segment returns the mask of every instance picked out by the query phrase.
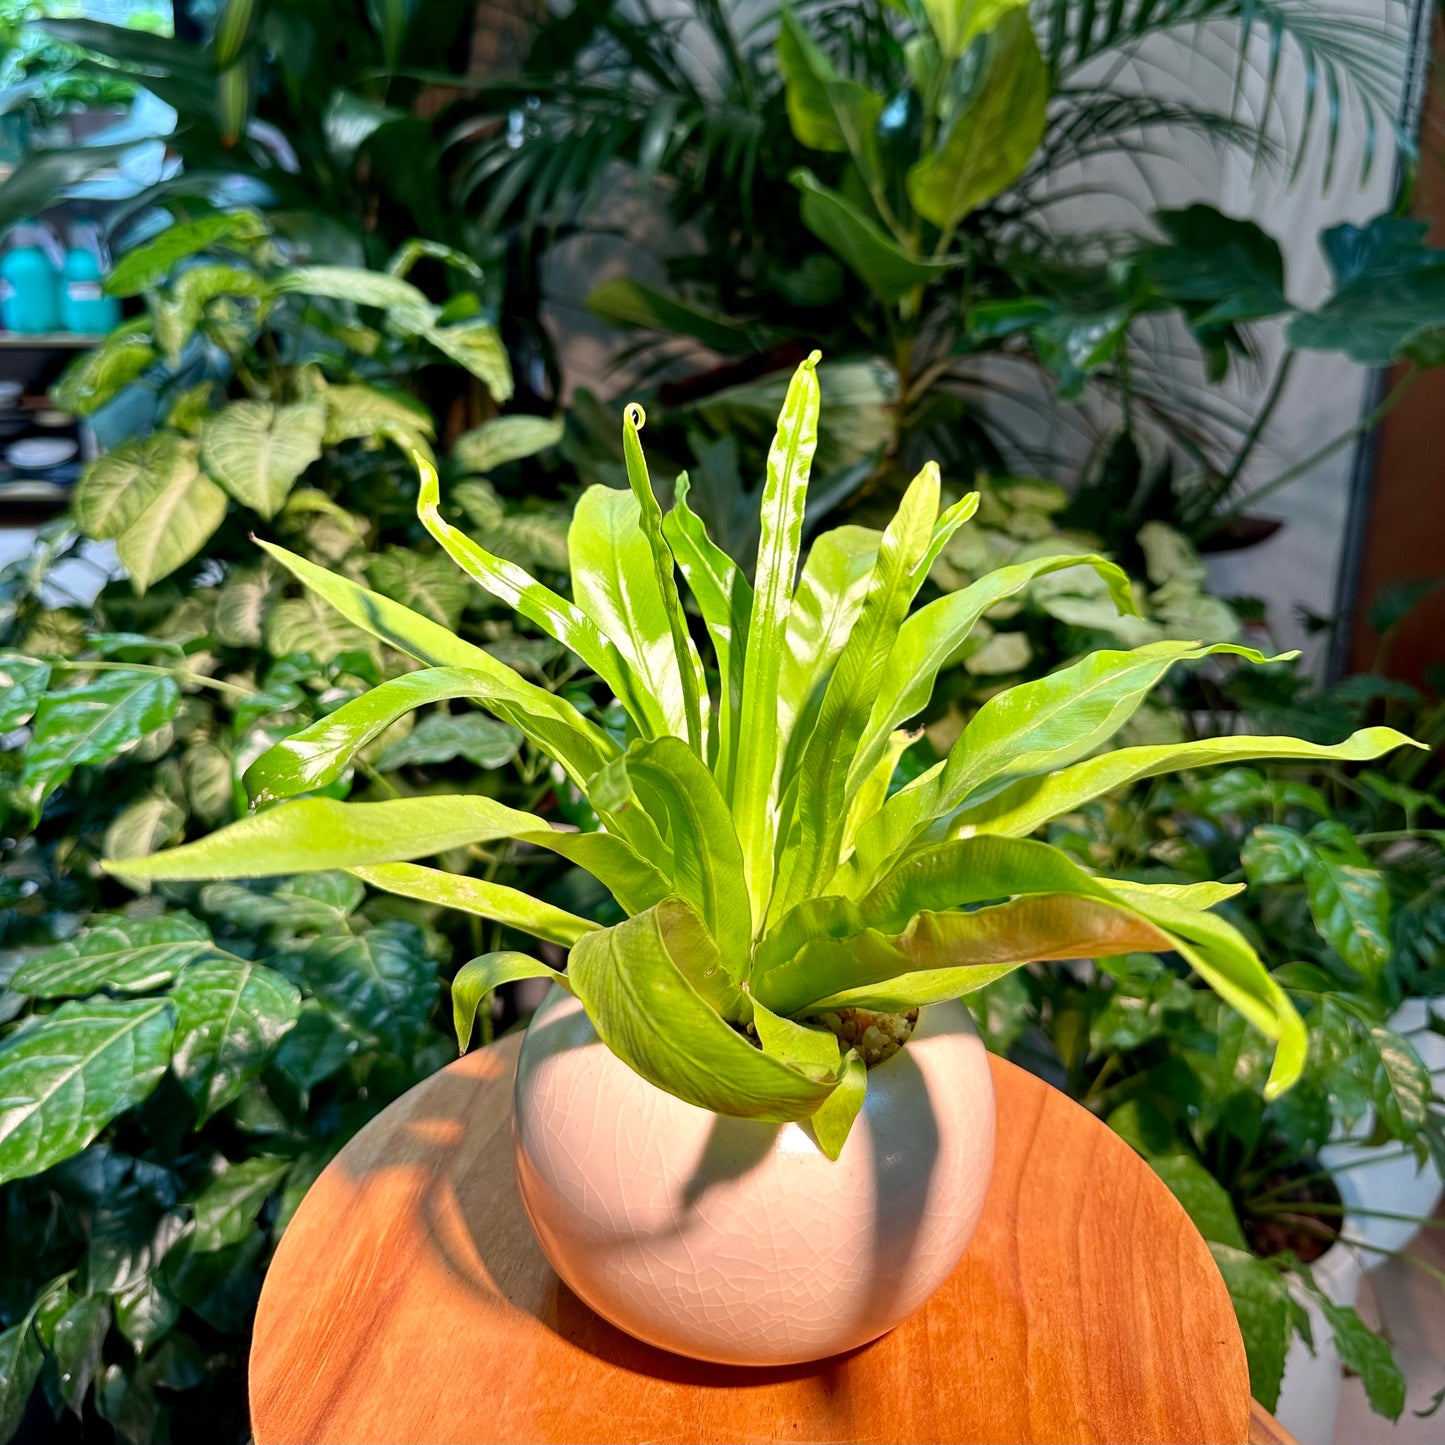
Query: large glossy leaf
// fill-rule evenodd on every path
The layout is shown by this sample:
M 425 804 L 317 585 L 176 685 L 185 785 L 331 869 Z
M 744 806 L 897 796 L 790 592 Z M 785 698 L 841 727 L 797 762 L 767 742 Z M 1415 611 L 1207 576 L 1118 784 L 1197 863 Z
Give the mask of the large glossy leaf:
M 21 791 L 34 809 L 80 765 L 104 762 L 172 719 L 180 704 L 180 690 L 170 675 L 116 670 L 105 672 L 83 685 L 47 695 L 37 706 L 21 778 Z
M 577 654 L 611 688 L 641 729 L 650 735 L 668 731 L 664 706 L 642 683 L 597 620 L 526 573 L 523 569 L 486 551 L 441 516 L 437 472 L 419 456 L 416 460 L 422 473 L 417 512 L 430 534 L 475 582 Z M 574 561 L 574 587 L 581 593 L 583 586 Z
M 855 854 L 839 872 L 834 887 L 855 895 L 930 824 L 971 799 L 999 790 L 1015 778 L 1062 767 L 1086 755 L 1108 739 L 1133 715 L 1149 692 L 1175 664 L 1221 653 L 1239 655 L 1257 663 L 1275 660 L 1236 644 L 1197 645 L 1185 642 L 1157 642 L 1128 652 L 1100 651 L 1054 673 L 995 695 L 974 715 L 945 760 L 893 796 L 877 816 L 860 831 Z
M 33 1310 L 0 1335 L 0 1438 L 9 1441 L 14 1437 L 24 1419 L 34 1388 L 45 1362 L 45 1355 L 35 1331 Z
M 297 1023 L 302 999 L 296 987 L 277 971 L 246 959 L 216 959 L 187 967 L 172 992 L 177 1012 L 172 1068 L 194 1103 L 201 1123 L 234 1100 L 265 1067 L 285 1033 Z
M 603 1042 L 641 1076 L 692 1104 L 719 1113 L 779 1122 L 808 1118 L 831 1092 L 838 1078 L 822 1070 L 807 1071 L 787 1065 L 755 1047 L 717 1012 L 694 982 L 710 970 L 721 973 L 716 948 L 700 918 L 681 900 L 669 900 L 615 927 L 587 935 L 573 947 L 567 977 Z
M 1027 0 L 923 0 L 923 8 L 942 55 L 951 62 L 961 56 L 975 38 L 990 31 L 1004 15 L 1027 6 Z
M 638 507 L 638 528 L 646 538 L 656 582 L 666 618 L 682 693 L 684 734 L 674 726 L 674 735 L 684 736 L 694 751 L 701 756 L 705 747 L 701 706 L 706 699 L 700 659 L 688 633 L 676 582 L 674 558 L 663 531 L 661 508 L 655 496 L 639 436 L 644 414 L 635 403 L 624 410 L 623 441 L 625 465 L 631 490 Z
M 1226 216 L 1211 207 L 1197 204 L 1181 209 L 1156 212 L 1155 219 L 1168 235 L 1168 242 L 1143 248 L 1139 259 L 1142 272 L 1155 287 L 1183 309 L 1196 330 L 1271 318 L 1288 309 L 1284 288 L 1284 263 L 1278 243 L 1254 222 Z
M 996 196 L 1022 173 L 1043 137 L 1049 90 L 1048 75 L 1024 8 L 1015 8 L 1000 18 L 984 42 L 983 72 L 968 102 L 948 126 L 938 146 L 910 167 L 907 179 L 909 197 L 919 214 L 947 233 L 982 204 Z
M 919 258 L 909 254 L 896 240 L 837 191 L 827 188 L 806 167 L 793 170 L 789 178 L 802 194 L 800 210 L 803 223 L 856 274 L 880 301 L 890 305 L 910 292 L 938 278 L 958 263 L 953 258 Z
M 696 661 L 682 635 L 680 614 L 676 638 L 649 542 L 642 529 L 639 503 L 634 493 L 594 484 L 578 500 L 568 535 L 570 570 L 576 603 L 615 648 L 629 674 L 637 679 L 637 699 L 646 698 L 647 734 L 688 738 L 701 747 Z M 685 670 L 678 665 L 679 647 L 686 661 Z M 662 544 L 659 513 L 657 538 Z
M 998 569 L 920 608 L 903 622 L 885 671 L 883 682 L 853 765 L 850 788 L 861 774 L 875 765 L 894 729 L 926 708 L 938 674 L 965 641 L 980 618 L 994 606 L 1026 589 L 1038 577 L 1080 566 L 1091 567 L 1103 578 L 1119 612 L 1138 616 L 1127 574 L 1114 563 L 1093 554 L 1044 556 Z
M 1277 1406 L 1286 1355 L 1294 1335 L 1294 1314 L 1298 1306 L 1292 1299 L 1287 1276 L 1271 1264 L 1246 1251 L 1211 1242 L 1210 1249 L 1228 1290 L 1241 1328 L 1248 1364 L 1251 1395 L 1270 1411 Z
M 794 834 L 788 840 L 789 869 L 780 898 L 775 894 L 774 908 L 784 908 L 817 891 L 818 885 L 832 874 L 838 864 L 847 811 L 846 786 L 849 769 L 883 680 L 884 669 L 920 580 L 919 564 L 928 550 L 938 513 L 941 481 L 937 465 L 929 462 L 909 486 L 898 511 L 884 533 L 860 613 L 831 676 L 799 770 Z
M 489 994 L 504 984 L 535 978 L 548 978 L 570 992 L 570 984 L 566 975 L 527 955 L 512 951 L 499 951 L 472 959 L 458 971 L 451 985 L 454 1027 L 460 1052 L 465 1052 L 469 1044 L 480 1005 Z
M 1291 346 L 1310 350 L 1341 351 L 1365 365 L 1384 366 L 1410 351 L 1412 340 L 1445 326 L 1445 252 L 1424 246 L 1426 223 L 1388 213 L 1376 217 L 1363 228 L 1346 223 L 1324 232 L 1320 241 L 1335 277 L 1335 291 L 1316 312 L 1296 314 L 1287 330 Z
M 587 309 L 604 320 L 620 326 L 641 328 L 692 337 L 712 349 L 724 353 L 748 352 L 754 348 L 748 330 L 725 315 L 697 306 L 679 297 L 624 277 L 618 277 L 599 285 L 586 298 Z
M 134 918 L 116 914 L 99 921 L 71 940 L 28 953 L 9 983 L 18 992 L 44 998 L 82 996 L 107 988 L 122 992 L 146 992 L 173 981 L 184 968 L 213 951 L 211 936 L 203 924 L 183 913 L 169 913 L 158 918 Z
M 511 887 L 478 878 L 460 875 L 409 863 L 393 863 L 352 868 L 355 877 L 384 891 L 483 917 L 567 947 L 598 925 Z
M 773 811 L 770 801 L 779 746 L 776 723 L 778 688 L 800 545 L 809 471 L 816 446 L 820 403 L 815 353 L 799 366 L 789 387 L 767 463 L 767 474 L 761 505 L 761 531 L 744 669 L 736 770 L 730 802 L 742 851 L 754 917 L 763 917 L 773 882 Z
M 883 97 L 854 81 L 841 77 L 827 55 L 810 37 L 790 11 L 784 10 L 777 43 L 778 67 L 784 79 L 786 108 L 793 133 L 802 145 L 818 151 L 848 153 L 866 177 L 875 177 L 878 171 L 876 132 L 884 104 Z
M 50 661 L 9 652 L 0 654 L 0 733 L 10 732 L 29 720 L 50 684 L 52 670 Z
M 83 1149 L 110 1120 L 148 1096 L 164 1072 L 170 1057 L 174 1018 L 173 1006 L 164 998 L 122 1002 L 97 999 L 66 1003 L 8 1038 L 0 1048 L 0 1183 L 34 1174 Z
M 701 519 L 687 505 L 689 482 L 685 472 L 676 479 L 674 507 L 663 518 L 663 530 L 704 621 L 716 655 L 720 677 L 720 691 L 711 753 L 715 776 L 725 798 L 732 795 L 741 709 L 746 645 L 754 591 L 732 559 L 712 542 Z
M 278 1188 L 292 1166 L 292 1160 L 258 1155 L 228 1165 L 190 1202 L 194 1226 L 185 1244 L 192 1253 L 210 1253 L 241 1243 L 251 1235 L 257 1217 L 265 1203 Z
M 312 942 L 298 960 L 284 960 L 290 974 L 347 1024 L 353 1033 L 370 1044 L 409 1057 L 430 1014 L 439 990 L 435 965 L 428 956 L 422 931 L 410 924 L 389 920 L 357 936 L 325 937 Z
M 551 828 L 544 820 L 480 795 L 444 795 L 347 804 L 327 798 L 304 798 L 252 815 L 195 842 L 138 860 L 106 860 L 104 866 L 116 875 L 161 880 L 252 878 L 407 861 L 433 856 L 453 848 L 511 838 L 543 846 L 571 860 L 599 878 L 630 913 L 643 910 L 667 895 L 666 879 L 621 838 L 608 833 L 580 833 Z
M 1053 893 L 1026 897 L 969 912 L 918 912 L 903 932 L 889 935 L 873 928 L 845 938 L 818 938 L 804 945 L 792 958 L 757 977 L 753 989 L 761 1001 L 781 1013 L 796 1014 L 846 1007 L 900 1011 L 961 996 L 992 982 L 1026 962 L 1084 957 L 1101 957 L 1171 948 L 1168 936 L 1121 906 L 1098 898 Z
M 201 460 L 206 472 L 239 502 L 268 518 L 274 515 L 303 471 L 320 457 L 326 415 L 324 405 L 318 401 L 277 406 L 263 402 L 239 401 L 231 403 L 205 423 L 200 435 Z
M 1420 746 L 1390 727 L 1362 729 L 1338 745 L 1318 745 L 1294 738 L 1235 735 L 1196 742 L 1125 748 L 1040 776 L 1019 780 L 981 803 L 963 806 L 949 821 L 950 836 L 963 836 L 971 832 L 1023 837 L 1054 818 L 1070 813 L 1090 800 L 1147 777 L 1183 769 L 1251 759 L 1366 761 L 1403 746 Z
M 627 782 L 661 830 L 665 823 L 671 846 L 673 879 L 671 891 L 695 907 L 718 945 L 723 967 L 737 983 L 745 977 L 751 956 L 752 918 L 741 850 L 727 805 L 706 766 L 680 739 L 668 738 L 633 744 L 616 767 L 624 768 Z
M 267 802 L 316 790 L 338 779 L 359 750 L 380 736 L 404 714 L 430 703 L 461 698 L 480 701 L 534 740 L 561 763 L 580 787 L 619 753 L 616 744 L 564 699 L 526 682 L 494 660 L 488 673 L 462 668 L 427 668 L 383 683 L 269 749 L 246 772 L 243 780 L 254 801 Z

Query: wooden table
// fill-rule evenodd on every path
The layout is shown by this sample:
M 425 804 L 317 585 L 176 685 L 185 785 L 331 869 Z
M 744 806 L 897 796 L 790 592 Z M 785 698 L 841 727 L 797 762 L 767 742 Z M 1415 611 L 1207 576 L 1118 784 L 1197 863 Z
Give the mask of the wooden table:
M 800 1367 L 753 1369 L 702 1365 L 641 1344 L 600 1320 L 556 1279 L 534 1242 L 515 1191 L 510 1153 L 511 1085 L 520 1040 L 515 1035 L 453 1064 L 401 1098 L 351 1140 L 316 1182 L 283 1237 L 260 1299 L 249 1381 L 257 1442 L 748 1441 L 1244 1442 L 1288 1438 L 1250 1400 L 1244 1349 L 1226 1291 L 1205 1244 L 1167 1189 L 1115 1134 L 1064 1096 L 1009 1063 L 993 1060 L 999 1112 L 997 1165 L 980 1227 L 959 1269 L 925 1309 L 880 1341 L 844 1356 Z

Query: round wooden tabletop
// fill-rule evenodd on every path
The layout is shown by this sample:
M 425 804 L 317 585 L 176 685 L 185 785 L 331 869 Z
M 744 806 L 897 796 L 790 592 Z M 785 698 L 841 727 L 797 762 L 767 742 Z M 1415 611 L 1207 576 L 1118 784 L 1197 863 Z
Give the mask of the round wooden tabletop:
M 992 1061 L 999 1108 L 997 1162 L 982 1220 L 960 1268 L 925 1308 L 883 1339 L 845 1356 L 798 1367 L 754 1369 L 704 1365 L 640 1344 L 595 1316 L 551 1272 L 533 1239 L 515 1190 L 511 1157 L 511 1085 L 520 1040 L 516 1035 L 456 1062 L 398 1100 L 347 1144 L 314 1185 L 282 1238 L 260 1299 L 250 1371 L 252 1422 L 257 1442 L 680 1441 L 1246 1442 L 1251 1408 L 1244 1348 L 1225 1288 L 1207 1247 L 1169 1191 L 1120 1138 L 1063 1095 L 1007 1062 Z

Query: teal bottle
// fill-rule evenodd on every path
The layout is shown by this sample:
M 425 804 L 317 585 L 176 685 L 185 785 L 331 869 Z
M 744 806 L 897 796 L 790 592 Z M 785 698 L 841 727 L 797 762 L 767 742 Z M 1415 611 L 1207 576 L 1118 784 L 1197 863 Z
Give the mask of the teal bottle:
M 120 321 L 119 302 L 103 291 L 102 282 L 105 271 L 98 232 L 93 225 L 86 227 L 78 226 L 72 231 L 61 274 L 60 325 L 68 333 L 97 336 L 110 332 Z
M 20 222 L 12 231 L 4 255 L 0 259 L 0 323 L 6 330 L 21 334 L 42 334 L 56 331 L 60 324 L 60 276 L 50 254 L 49 238 L 35 222 Z

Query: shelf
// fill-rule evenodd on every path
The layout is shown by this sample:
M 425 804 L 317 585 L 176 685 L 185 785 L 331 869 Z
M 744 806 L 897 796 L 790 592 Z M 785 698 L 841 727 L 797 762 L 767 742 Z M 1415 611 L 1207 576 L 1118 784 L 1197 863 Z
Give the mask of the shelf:
M 48 350 L 85 349 L 99 345 L 105 338 L 103 334 L 91 335 L 63 333 L 29 334 L 8 332 L 0 332 L 0 349 L 23 350 Z

